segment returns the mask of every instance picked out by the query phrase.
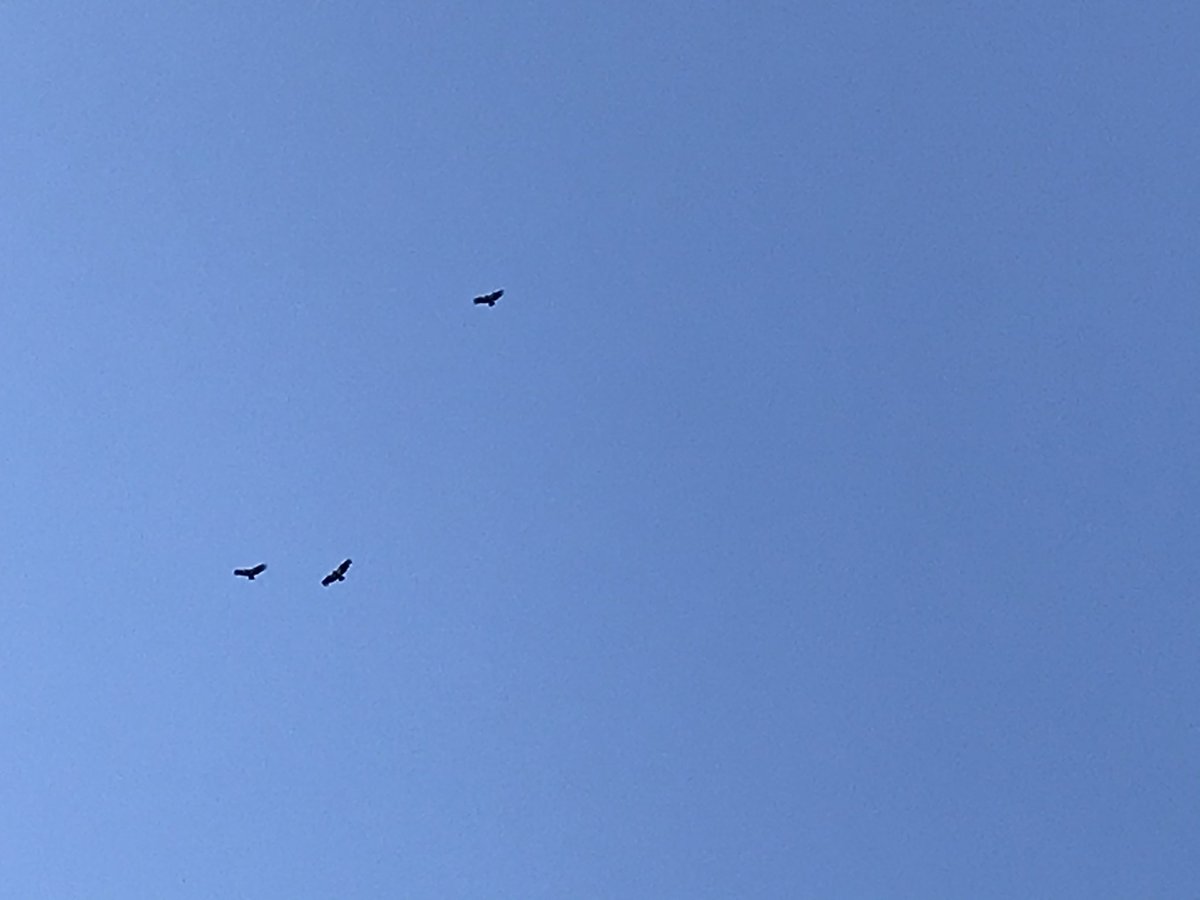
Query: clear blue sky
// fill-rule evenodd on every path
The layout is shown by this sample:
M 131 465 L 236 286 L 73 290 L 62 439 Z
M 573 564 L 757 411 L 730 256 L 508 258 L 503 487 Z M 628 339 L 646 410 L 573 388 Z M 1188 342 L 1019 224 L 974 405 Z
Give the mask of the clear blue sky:
M 631 3 L 57 2 L 0 6 L 0 544 L 0 896 L 18 898 L 920 898 L 1174 898 L 1200 895 L 1200 495 L 1197 7 L 1192 3 Z M 324 590 L 319 579 L 347 555 L 356 561 L 346 582 Z M 263 561 L 271 568 L 251 585 L 230 570 Z M 506 288 L 495 310 L 472 307 L 473 295 Z

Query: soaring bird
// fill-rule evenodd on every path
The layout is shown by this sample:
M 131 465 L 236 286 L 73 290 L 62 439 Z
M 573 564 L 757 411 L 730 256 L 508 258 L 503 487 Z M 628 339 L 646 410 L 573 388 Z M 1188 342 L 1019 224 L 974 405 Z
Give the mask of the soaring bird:
M 267 564 L 263 563 L 250 568 L 240 568 L 233 571 L 233 575 L 244 577 L 250 580 L 254 580 L 259 575 L 267 569 Z
M 500 289 L 481 296 L 474 297 L 473 303 L 476 305 L 487 305 L 494 308 L 495 303 L 504 293 L 504 289 Z
M 323 578 L 322 585 L 326 587 L 333 583 L 345 580 L 345 574 L 351 565 L 352 560 L 346 559 L 335 569 L 329 574 Z

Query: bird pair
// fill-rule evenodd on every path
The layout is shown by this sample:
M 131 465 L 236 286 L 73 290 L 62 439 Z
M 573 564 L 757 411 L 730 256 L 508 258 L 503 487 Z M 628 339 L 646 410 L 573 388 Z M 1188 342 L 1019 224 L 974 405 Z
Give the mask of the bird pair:
M 322 585 L 326 587 L 335 582 L 344 581 L 346 572 L 352 564 L 352 559 L 346 559 L 330 573 L 322 579 Z M 233 571 L 234 576 L 244 577 L 252 581 L 267 569 L 267 564 L 262 563 L 250 568 L 240 568 Z

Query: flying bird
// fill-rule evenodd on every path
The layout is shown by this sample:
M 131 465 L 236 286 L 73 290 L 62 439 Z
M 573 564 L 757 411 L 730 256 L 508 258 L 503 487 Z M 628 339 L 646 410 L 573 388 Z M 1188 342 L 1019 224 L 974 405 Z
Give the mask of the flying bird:
M 233 575 L 247 578 L 249 580 L 254 580 L 259 575 L 267 569 L 267 564 L 263 563 L 250 568 L 240 568 L 233 571 Z
M 350 559 L 346 559 L 335 569 L 329 574 L 323 578 L 322 585 L 326 587 L 333 583 L 345 580 L 345 574 L 349 568 L 352 562 Z
M 494 308 L 495 303 L 504 293 L 504 289 L 500 289 L 481 296 L 474 297 L 473 303 L 476 305 L 487 305 Z

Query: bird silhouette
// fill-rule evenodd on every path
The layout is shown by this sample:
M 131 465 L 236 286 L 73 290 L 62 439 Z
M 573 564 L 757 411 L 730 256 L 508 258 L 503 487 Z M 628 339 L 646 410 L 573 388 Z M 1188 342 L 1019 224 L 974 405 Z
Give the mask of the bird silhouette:
M 486 305 L 490 307 L 494 307 L 496 301 L 502 297 L 504 293 L 504 289 L 500 289 L 487 294 L 475 297 L 473 301 L 474 305 Z
M 243 568 L 235 569 L 232 573 L 236 576 L 244 577 L 251 581 L 267 569 L 267 564 L 263 563 L 250 568 Z
M 333 583 L 345 580 L 345 574 L 351 565 L 351 559 L 345 559 L 339 566 L 322 579 L 322 585 L 326 587 Z

